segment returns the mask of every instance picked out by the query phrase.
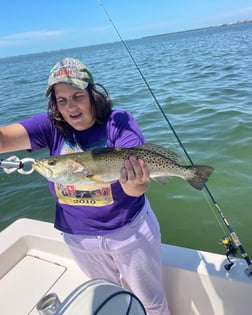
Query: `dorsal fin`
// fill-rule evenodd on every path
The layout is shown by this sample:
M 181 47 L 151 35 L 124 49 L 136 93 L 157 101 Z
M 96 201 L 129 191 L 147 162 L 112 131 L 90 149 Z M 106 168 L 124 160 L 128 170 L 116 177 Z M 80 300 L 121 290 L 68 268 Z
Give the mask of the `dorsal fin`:
M 150 143 L 145 143 L 147 144 L 140 145 L 135 148 L 146 150 L 145 151 L 155 152 L 165 157 L 178 163 L 181 161 L 181 157 L 179 155 L 174 152 L 159 145 Z

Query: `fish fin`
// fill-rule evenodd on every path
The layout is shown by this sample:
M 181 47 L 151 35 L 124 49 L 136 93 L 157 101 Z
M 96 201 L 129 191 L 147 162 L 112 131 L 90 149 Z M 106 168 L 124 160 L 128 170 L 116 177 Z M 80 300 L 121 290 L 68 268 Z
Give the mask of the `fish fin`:
M 149 143 L 145 143 L 145 144 L 135 147 L 141 150 L 141 149 L 145 151 L 155 152 L 169 159 L 174 161 L 174 162 L 178 163 L 181 161 L 181 157 L 176 153 L 160 145 Z
M 198 190 L 202 190 L 209 177 L 212 173 L 214 170 L 214 168 L 210 166 L 204 165 L 194 165 L 189 168 L 192 168 L 194 171 L 194 177 L 186 179 L 187 182 L 190 183 L 191 186 Z
M 94 175 L 90 175 L 86 177 L 91 181 L 93 181 L 97 183 L 106 183 L 99 177 Z
M 118 180 L 116 179 L 110 178 L 112 179 L 107 178 L 107 177 L 103 179 L 102 176 L 90 175 L 86 177 L 91 181 L 101 184 L 111 184 L 116 182 Z
M 152 178 L 152 179 L 158 183 L 163 185 L 167 184 L 169 180 L 168 177 L 162 176 L 155 176 L 150 178 Z

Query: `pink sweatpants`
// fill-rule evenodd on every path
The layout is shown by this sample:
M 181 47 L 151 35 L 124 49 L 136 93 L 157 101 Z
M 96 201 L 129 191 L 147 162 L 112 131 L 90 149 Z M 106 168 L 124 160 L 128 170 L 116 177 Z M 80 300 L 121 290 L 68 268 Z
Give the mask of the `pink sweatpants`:
M 161 238 L 159 224 L 156 217 L 151 208 L 147 199 L 145 205 L 141 211 L 134 220 L 117 231 L 104 236 L 74 235 L 65 233 L 64 238 L 75 260 L 79 266 L 91 279 L 100 278 L 109 280 L 120 285 L 120 277 L 122 276 L 133 293 L 141 300 L 144 305 L 148 315 L 170 315 L 164 290 L 162 285 L 161 264 Z

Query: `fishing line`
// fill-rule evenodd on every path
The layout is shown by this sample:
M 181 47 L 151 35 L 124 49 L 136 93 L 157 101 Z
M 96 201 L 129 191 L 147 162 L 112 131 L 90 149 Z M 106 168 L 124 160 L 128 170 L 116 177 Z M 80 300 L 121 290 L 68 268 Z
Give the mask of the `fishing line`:
M 154 101 L 158 107 L 163 117 L 166 121 L 173 133 L 176 139 L 180 145 L 189 161 L 193 166 L 193 163 L 191 159 L 184 146 L 175 130 L 170 122 L 163 109 L 155 95 L 140 68 L 134 58 L 132 54 L 127 45 L 121 36 L 117 28 L 101 1 L 99 1 L 99 3 L 108 19 L 118 36 L 125 49 L 126 50 L 134 65 L 138 71 L 148 90 L 152 97 L 153 97 Z
M 252 263 L 247 253 L 241 243 L 238 237 L 234 231 L 225 217 L 220 207 L 217 203 L 214 197 L 205 183 L 204 188 L 208 195 L 217 212 L 221 218 L 230 236 L 225 235 L 225 238 L 221 241 L 227 250 L 226 254 L 229 264 L 225 265 L 225 269 L 228 270 L 232 267 L 233 263 L 229 260 L 229 255 L 233 255 L 236 253 L 236 249 L 233 244 L 240 250 L 241 255 L 245 260 L 248 266 L 248 275 L 252 276 Z M 172 124 L 163 109 L 145 77 L 132 54 L 127 45 L 113 21 L 103 4 L 102 1 L 97 0 L 116 33 L 133 63 L 140 75 L 149 92 L 154 100 L 160 111 L 163 117 L 169 126 L 183 151 L 185 155 L 191 164 L 191 165 L 195 165 L 194 164 L 190 156 L 179 137 Z M 220 224 L 219 220 L 216 221 Z

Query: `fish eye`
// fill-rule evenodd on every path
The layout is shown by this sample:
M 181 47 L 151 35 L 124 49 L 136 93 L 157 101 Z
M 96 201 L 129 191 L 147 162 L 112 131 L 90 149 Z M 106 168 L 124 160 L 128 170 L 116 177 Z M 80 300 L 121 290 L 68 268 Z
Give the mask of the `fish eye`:
M 50 166 L 52 166 L 56 165 L 56 161 L 54 160 L 50 160 L 46 163 Z

